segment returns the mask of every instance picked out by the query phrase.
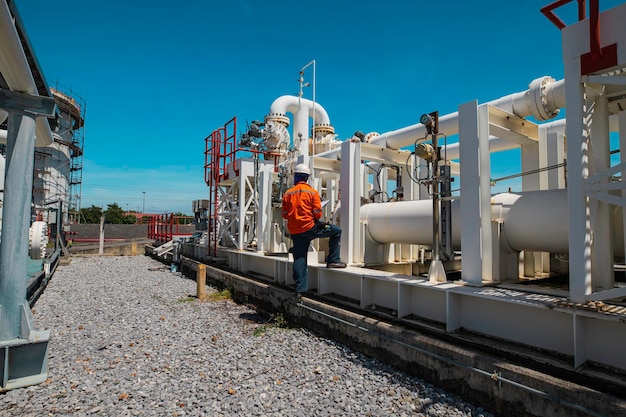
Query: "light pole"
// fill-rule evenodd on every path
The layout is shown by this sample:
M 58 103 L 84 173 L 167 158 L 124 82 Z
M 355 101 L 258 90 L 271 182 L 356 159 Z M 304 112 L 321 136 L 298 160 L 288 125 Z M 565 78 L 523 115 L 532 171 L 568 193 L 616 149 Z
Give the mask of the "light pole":
M 143 195 L 143 205 L 142 214 L 145 214 L 145 196 L 146 192 L 144 190 Z

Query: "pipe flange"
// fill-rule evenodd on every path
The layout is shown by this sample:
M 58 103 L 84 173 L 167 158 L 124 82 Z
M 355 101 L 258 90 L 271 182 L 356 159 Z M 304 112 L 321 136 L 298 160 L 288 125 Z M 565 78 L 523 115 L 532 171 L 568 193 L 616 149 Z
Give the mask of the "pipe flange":
M 46 247 L 48 243 L 47 229 L 47 223 L 43 221 L 35 221 L 29 229 L 29 250 L 30 258 L 34 260 L 41 259 L 45 258 L 46 254 Z
M 559 109 L 548 98 L 548 94 L 551 86 L 556 80 L 548 75 L 534 80 L 530 83 L 528 93 L 526 97 L 527 104 L 533 115 L 536 119 L 543 121 L 552 119 L 559 114 Z
M 377 132 L 369 132 L 371 133 L 366 134 L 364 138 L 364 142 L 367 143 L 368 143 L 374 138 L 381 135 Z
M 327 134 L 332 134 L 336 133 L 334 127 L 329 124 L 323 123 L 321 124 L 317 124 L 313 127 L 312 132 L 313 136 L 315 136 L 318 134 L 326 135 Z
M 265 116 L 264 120 L 267 124 L 268 121 L 275 121 L 281 124 L 286 127 L 289 127 L 290 123 L 290 121 L 289 117 L 284 114 L 278 113 L 272 113 Z

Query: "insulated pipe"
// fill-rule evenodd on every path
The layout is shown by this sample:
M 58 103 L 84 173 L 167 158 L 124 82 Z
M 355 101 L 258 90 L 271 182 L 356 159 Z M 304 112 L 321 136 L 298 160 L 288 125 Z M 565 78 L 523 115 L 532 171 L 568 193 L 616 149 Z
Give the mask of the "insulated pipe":
M 522 117 L 533 116 L 539 120 L 547 120 L 556 116 L 561 108 L 565 107 L 565 85 L 564 80 L 555 81 L 552 77 L 545 76 L 531 81 L 528 90 L 508 95 L 486 103 Z M 426 139 L 427 131 L 423 124 L 419 123 L 398 130 L 387 132 L 373 138 L 369 143 L 393 149 L 398 149 L 415 144 L 416 140 L 421 138 Z M 459 133 L 458 118 L 458 111 L 440 117 L 438 129 L 441 134 L 451 136 Z M 315 156 L 337 159 L 339 150 L 334 149 Z
M 519 147 L 518 144 L 509 140 L 493 136 L 490 136 L 489 141 L 489 147 L 491 153 L 509 150 Z M 442 147 L 441 154 L 442 158 L 450 161 L 460 158 L 460 153 L 459 148 L 460 144 L 457 142 Z M 558 120 L 540 125 L 540 129 L 545 129 L 549 132 L 556 132 L 560 131 L 565 132 L 566 119 L 560 119 Z M 609 115 L 609 130 L 612 132 L 619 132 L 618 115 Z
M 8 6 L 6 2 L 0 0 L 0 46 L 0 72 L 11 90 L 35 95 L 39 95 L 26 57 L 21 42 L 19 38 Z M 35 134 L 36 138 L 35 146 L 47 146 L 53 143 L 52 133 L 46 117 L 37 117 Z M 0 118 L 4 115 L 0 114 Z
M 517 148 L 519 144 L 509 140 L 494 136 L 489 136 L 489 148 L 491 153 L 499 152 Z M 455 160 L 460 158 L 460 145 L 457 141 L 456 143 L 452 143 L 442 147 L 441 154 L 442 157 L 449 161 Z M 543 124 L 540 127 L 549 131 L 565 131 L 565 119 L 558 120 Z M 614 128 L 618 129 L 617 122 L 615 118 Z
M 559 189 L 518 193 L 502 193 L 492 197 L 492 219 L 502 223 L 503 238 L 508 246 L 515 251 L 534 251 L 560 253 L 568 252 L 569 248 L 567 189 Z M 386 203 L 375 203 L 363 205 L 360 210 L 362 222 L 366 224 L 370 238 L 379 243 L 402 243 L 424 245 L 432 245 L 432 203 L 429 199 Z M 615 232 L 613 238 L 615 254 L 619 256 L 624 254 L 624 244 L 621 209 L 612 206 L 611 216 Z M 461 226 L 458 221 L 460 217 L 460 200 L 452 200 L 452 244 L 455 249 L 461 249 Z
M 375 241 L 382 244 L 387 243 L 402 243 L 424 245 L 431 245 L 433 238 L 433 206 L 431 199 L 383 203 L 373 203 L 360 206 L 360 219 L 366 226 L 370 237 Z M 460 219 L 460 205 L 458 200 L 453 200 L 451 212 L 452 220 L 452 243 L 454 248 L 459 249 L 461 244 L 460 226 L 453 219 Z
M 309 138 L 308 118 L 311 117 L 315 119 L 316 126 L 323 125 L 330 125 L 330 120 L 327 112 L 320 104 L 304 98 L 286 95 L 278 98 L 270 105 L 270 112 L 265 119 L 277 118 L 284 120 L 286 113 L 292 113 L 294 122 L 293 129 L 293 139 L 301 155 L 308 156 L 309 152 L 308 138 Z

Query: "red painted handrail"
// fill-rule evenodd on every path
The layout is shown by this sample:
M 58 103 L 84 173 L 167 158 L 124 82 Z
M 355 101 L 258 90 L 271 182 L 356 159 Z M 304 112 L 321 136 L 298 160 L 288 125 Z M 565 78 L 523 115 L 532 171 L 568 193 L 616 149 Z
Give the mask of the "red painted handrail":
M 219 204 L 219 183 L 228 178 L 228 166 L 236 160 L 237 146 L 237 121 L 235 116 L 232 119 L 225 123 L 223 127 L 218 128 L 205 138 L 205 167 L 204 179 L 209 188 L 209 254 L 216 255 L 217 247 L 217 224 Z M 233 170 L 237 174 L 237 169 L 233 165 Z
M 589 8 L 590 28 L 590 45 L 591 61 L 596 63 L 601 61 L 602 57 L 602 49 L 600 45 L 600 33 L 599 10 L 599 0 L 590 0 Z M 564 22 L 554 14 L 554 10 L 573 1 L 574 0 L 559 0 L 544 7 L 540 10 L 547 18 L 561 30 L 566 27 Z M 579 21 L 586 19 L 586 0 L 577 0 L 578 4 L 578 15 Z

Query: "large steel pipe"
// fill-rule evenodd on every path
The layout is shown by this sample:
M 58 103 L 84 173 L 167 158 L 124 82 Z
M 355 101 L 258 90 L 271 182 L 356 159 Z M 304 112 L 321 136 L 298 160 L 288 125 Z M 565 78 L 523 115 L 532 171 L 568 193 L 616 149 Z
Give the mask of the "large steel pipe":
M 536 251 L 562 253 L 569 251 L 569 245 L 567 189 L 516 193 L 502 193 L 492 197 L 492 219 L 502 223 L 503 237 L 510 248 L 516 251 Z M 378 243 L 402 243 L 426 245 L 432 245 L 432 200 L 416 200 L 387 203 L 374 203 L 361 206 L 361 221 L 366 223 L 370 237 Z M 613 240 L 614 254 L 624 256 L 624 244 L 621 208 L 613 207 L 611 213 L 613 229 Z M 456 250 L 460 249 L 462 226 L 459 222 L 461 200 L 453 200 L 452 205 L 452 243 Z
M 545 76 L 536 79 L 531 82 L 527 90 L 505 96 L 486 103 L 522 117 L 532 116 L 539 120 L 548 120 L 557 116 L 559 109 L 565 107 L 565 97 L 564 80 L 555 81 L 552 77 Z M 427 131 L 423 124 L 419 123 L 393 131 L 387 132 L 372 138 L 371 143 L 377 145 L 393 149 L 399 149 L 414 144 L 416 140 L 422 138 L 426 140 Z M 458 111 L 439 117 L 439 132 L 447 136 L 451 136 L 459 133 L 458 118 Z M 315 156 L 338 159 L 339 149 L 335 149 L 321 153 Z

